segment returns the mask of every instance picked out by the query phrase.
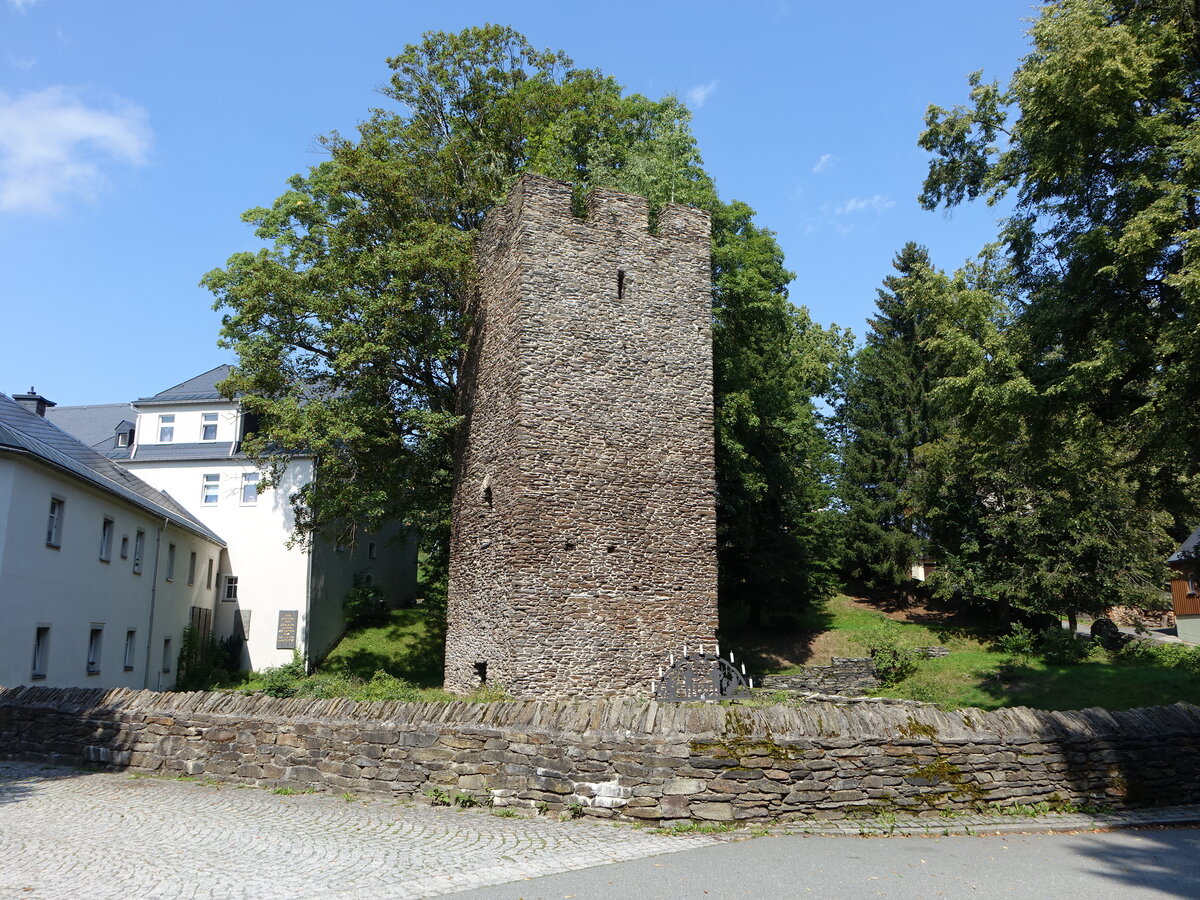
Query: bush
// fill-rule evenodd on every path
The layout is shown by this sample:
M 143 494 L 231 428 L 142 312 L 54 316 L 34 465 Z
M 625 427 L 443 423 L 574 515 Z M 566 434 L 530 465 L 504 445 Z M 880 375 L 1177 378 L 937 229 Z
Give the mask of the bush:
M 298 681 L 295 686 L 294 696 L 302 698 L 327 699 L 352 696 L 361 689 L 364 682 L 354 676 L 339 672 L 320 672 Z
M 344 618 L 348 626 L 358 626 L 379 623 L 386 615 L 388 611 L 383 591 L 372 585 L 359 585 L 349 590 L 343 599 L 342 605 Z
M 868 651 L 875 665 L 877 676 L 882 686 L 890 687 L 900 683 L 916 672 L 919 660 L 923 658 L 919 651 L 914 647 L 905 645 L 901 627 L 888 620 L 883 620 L 864 630 L 856 637 L 856 641 Z
M 881 685 L 885 687 L 890 687 L 900 683 L 916 672 L 920 655 L 912 648 L 892 646 L 875 648 L 870 651 L 876 668 L 876 673 Z
M 300 686 L 299 682 L 305 678 L 306 674 L 305 662 L 298 651 L 293 651 L 293 659 L 290 663 L 277 667 L 267 668 L 260 673 L 264 693 L 270 696 L 283 698 L 295 696 Z
M 1059 626 L 1048 627 L 1039 634 L 1038 650 L 1044 661 L 1051 664 L 1061 665 L 1078 663 L 1088 655 L 1088 647 L 1078 640 L 1074 633 Z
M 385 701 L 413 702 L 421 699 L 421 690 L 409 682 L 380 670 L 375 672 L 371 679 L 363 684 L 359 690 L 351 695 L 353 699 L 366 702 Z
M 1030 628 L 1020 622 L 1012 622 L 1009 633 L 1002 636 L 996 641 L 996 647 L 1001 652 L 1017 655 L 1031 655 L 1035 648 L 1035 634 Z
M 240 668 L 244 640 L 235 636 L 219 639 L 201 635 L 195 628 L 189 625 L 184 628 L 180 643 L 175 691 L 208 690 L 216 685 L 232 681 Z
M 1200 649 L 1179 643 L 1163 643 L 1147 640 L 1135 640 L 1122 647 L 1116 655 L 1117 659 L 1124 662 L 1148 665 L 1158 665 L 1187 671 L 1200 674 Z

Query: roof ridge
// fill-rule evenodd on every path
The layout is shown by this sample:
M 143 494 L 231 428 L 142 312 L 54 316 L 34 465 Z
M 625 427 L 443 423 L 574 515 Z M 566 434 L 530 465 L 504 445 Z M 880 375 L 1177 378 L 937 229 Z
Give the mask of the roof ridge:
M 231 363 L 220 364 L 186 379 L 172 386 L 157 392 L 149 397 L 138 398 L 144 400 L 152 399 L 164 394 L 168 394 L 185 385 L 217 370 L 223 368 L 233 368 Z
M 128 469 L 98 452 L 49 420 L 26 409 L 0 391 L 0 405 L 8 405 L 13 410 L 39 424 L 53 429 L 82 451 L 82 459 L 63 451 L 27 430 L 0 418 L 0 428 L 12 433 L 27 445 L 12 445 L 33 453 L 46 462 L 79 475 L 72 466 L 62 461 L 74 462 L 88 471 L 97 486 L 108 489 L 139 505 L 159 507 L 177 519 L 182 519 L 191 527 L 223 543 L 219 536 L 172 497 L 141 479 Z M 103 469 L 115 469 L 127 480 L 157 495 L 152 497 L 112 477 Z

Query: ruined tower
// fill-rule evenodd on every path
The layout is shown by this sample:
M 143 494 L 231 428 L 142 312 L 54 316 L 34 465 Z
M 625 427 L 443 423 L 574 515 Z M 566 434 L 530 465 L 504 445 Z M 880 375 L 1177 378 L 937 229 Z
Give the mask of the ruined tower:
M 593 191 L 583 220 L 572 215 L 570 184 L 527 174 L 485 223 L 478 250 L 480 285 L 471 350 L 463 376 L 466 404 L 465 440 L 459 452 L 453 508 L 445 681 L 447 689 L 467 692 L 486 680 L 522 697 L 564 697 L 645 692 L 670 650 L 714 641 L 717 622 L 711 322 L 710 227 L 706 212 L 673 204 L 663 209 L 651 234 L 645 198 L 608 190 Z

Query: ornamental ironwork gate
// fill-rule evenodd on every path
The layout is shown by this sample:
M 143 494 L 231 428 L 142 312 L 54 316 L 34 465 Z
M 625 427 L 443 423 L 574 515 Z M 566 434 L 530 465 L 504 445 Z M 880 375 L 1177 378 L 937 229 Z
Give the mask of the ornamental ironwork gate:
M 655 699 L 663 702 L 712 701 L 747 695 L 753 687 L 753 678 L 746 676 L 744 662 L 739 671 L 731 651 L 728 660 L 722 658 L 716 645 L 707 651 L 702 644 L 698 649 L 692 650 L 685 646 L 681 655 L 671 654 L 666 667 L 659 669 L 658 679 L 650 685 Z

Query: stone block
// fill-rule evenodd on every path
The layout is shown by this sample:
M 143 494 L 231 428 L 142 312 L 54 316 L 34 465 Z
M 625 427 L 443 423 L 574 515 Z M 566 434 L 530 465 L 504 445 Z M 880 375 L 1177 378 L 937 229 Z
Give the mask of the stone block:
M 734 812 L 732 804 L 728 802 L 692 802 L 690 806 L 691 813 L 696 818 L 713 821 L 731 821 L 734 817 Z
M 708 783 L 702 779 L 688 778 L 670 778 L 662 785 L 661 794 L 666 795 L 681 795 L 698 794 L 708 789 Z

